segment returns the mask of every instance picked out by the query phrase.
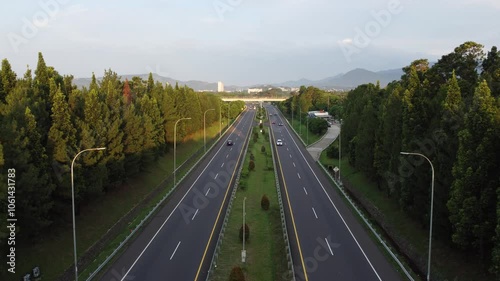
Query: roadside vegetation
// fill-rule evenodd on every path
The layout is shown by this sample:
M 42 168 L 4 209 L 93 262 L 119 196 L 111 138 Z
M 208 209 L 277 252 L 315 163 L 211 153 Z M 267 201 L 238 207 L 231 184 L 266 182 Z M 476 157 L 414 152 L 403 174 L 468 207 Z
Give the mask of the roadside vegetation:
M 211 279 L 213 281 L 227 281 L 228 277 L 237 275 L 234 268 L 241 267 L 246 280 L 284 280 L 287 270 L 287 262 L 279 209 L 271 151 L 267 132 L 268 128 L 264 127 L 264 134 L 260 132 L 259 126 L 254 128 L 244 163 L 238 190 L 231 210 L 215 272 Z M 241 262 L 242 239 L 242 225 L 243 203 L 244 197 L 246 206 L 246 224 L 248 228 L 248 238 L 245 245 L 247 256 L 246 263 Z M 242 280 L 240 279 L 228 279 L 232 280 Z
M 171 146 L 174 138 L 174 124 L 181 118 L 192 118 L 179 123 L 177 127 L 178 156 L 178 166 L 200 147 L 200 130 L 203 131 L 203 113 L 210 108 L 215 110 L 206 114 L 206 124 L 211 128 L 211 137 L 215 136 L 219 128 L 219 116 L 224 121 L 237 115 L 244 103 L 240 101 L 225 103 L 216 95 L 196 93 L 188 87 L 165 85 L 154 81 L 151 73 L 146 81 L 139 77 L 123 81 L 113 70 L 105 70 L 103 78 L 97 79 L 94 74 L 89 87 L 77 88 L 73 83 L 73 75 L 61 75 L 52 67 L 47 65 L 40 52 L 35 71 L 28 68 L 24 76 L 20 77 L 13 71 L 7 59 L 2 60 L 0 90 L 0 170 L 16 169 L 16 253 L 19 257 L 16 264 L 16 279 L 35 266 L 40 266 L 44 279 L 53 280 L 72 264 L 72 227 L 70 166 L 73 158 L 78 152 L 88 148 L 107 147 L 102 151 L 93 151 L 82 154 L 75 162 L 74 170 L 78 252 L 80 257 L 95 242 L 121 217 L 173 171 Z M 0 189 L 0 215 L 6 216 L 6 189 Z M 7 228 L 0 228 L 0 251 L 5 252 Z M 6 267 L 0 267 L 0 277 L 4 280 Z M 0 181 L 6 182 L 5 174 L 0 174 Z M 51 253 L 51 259 L 47 258 L 47 253 Z

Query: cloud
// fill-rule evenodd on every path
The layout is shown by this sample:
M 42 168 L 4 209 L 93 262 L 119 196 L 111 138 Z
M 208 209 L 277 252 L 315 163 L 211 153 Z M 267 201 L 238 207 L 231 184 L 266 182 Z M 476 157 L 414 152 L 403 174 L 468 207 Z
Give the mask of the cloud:
M 345 44 L 352 44 L 353 42 L 352 38 L 346 38 L 342 40 L 338 43 Z

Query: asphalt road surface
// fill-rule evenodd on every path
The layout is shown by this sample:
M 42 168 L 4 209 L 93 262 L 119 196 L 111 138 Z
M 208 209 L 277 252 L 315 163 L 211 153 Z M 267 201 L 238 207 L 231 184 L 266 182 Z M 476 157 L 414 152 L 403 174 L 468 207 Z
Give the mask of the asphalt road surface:
M 342 200 L 307 151 L 287 125 L 274 107 L 268 107 L 268 113 L 274 114 L 270 118 L 270 124 L 277 156 L 278 175 L 280 176 L 283 200 L 286 210 L 288 231 L 292 247 L 296 280 L 321 281 L 339 280 L 343 281 L 402 280 L 401 276 L 388 261 L 351 211 Z M 284 142 L 282 146 L 276 146 L 276 139 L 280 139 Z
M 150 281 L 163 280 L 181 281 L 188 280 L 205 280 L 230 193 L 234 185 L 236 168 L 242 159 L 242 151 L 253 123 L 255 114 L 255 110 L 245 110 L 229 132 L 222 139 L 190 175 L 179 185 L 177 190 L 170 199 L 126 248 L 122 253 L 108 268 L 100 280 L 110 281 L 125 280 Z M 225 145 L 229 138 L 235 143 L 231 146 Z

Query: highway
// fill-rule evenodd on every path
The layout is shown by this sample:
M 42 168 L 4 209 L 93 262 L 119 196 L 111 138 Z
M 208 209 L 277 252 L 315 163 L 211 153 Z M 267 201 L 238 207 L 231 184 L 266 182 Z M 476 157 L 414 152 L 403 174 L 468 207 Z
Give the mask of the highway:
M 107 269 L 100 279 L 106 281 L 129 280 L 170 280 L 174 281 L 195 280 L 205 280 L 229 198 L 231 189 L 234 185 L 236 167 L 240 164 L 245 141 L 249 139 L 248 135 L 254 119 L 255 110 L 246 109 L 230 130 L 204 159 L 179 186 L 177 190 L 166 204 L 154 216 L 135 239 L 129 244 Z M 232 139 L 235 145 L 229 146 L 225 145 L 228 139 Z
M 379 249 L 349 208 L 340 197 L 302 144 L 288 126 L 284 119 L 274 107 L 268 106 L 267 111 L 274 115 L 269 117 L 276 153 L 277 166 L 281 184 L 283 200 L 287 217 L 287 226 L 292 248 L 296 280 L 317 281 L 334 280 L 351 281 L 388 280 L 386 281 L 402 280 L 402 278 Z M 280 139 L 284 142 L 282 146 L 276 146 L 276 139 Z

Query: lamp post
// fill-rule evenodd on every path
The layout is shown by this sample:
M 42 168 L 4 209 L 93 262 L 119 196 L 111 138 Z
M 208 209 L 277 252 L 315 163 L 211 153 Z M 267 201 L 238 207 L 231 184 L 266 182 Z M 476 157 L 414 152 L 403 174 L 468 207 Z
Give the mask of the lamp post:
M 175 125 L 174 126 L 174 167 L 173 171 L 174 177 L 174 187 L 176 184 L 176 127 L 179 121 L 184 120 L 189 120 L 192 118 L 188 117 L 190 118 L 182 118 L 176 121 Z
M 299 135 L 301 135 L 301 124 L 302 126 L 301 119 L 301 108 L 299 103 Z
M 75 277 L 75 281 L 79 280 L 78 279 L 77 258 L 76 236 L 76 231 L 75 210 L 75 206 L 74 185 L 74 178 L 73 169 L 74 163 L 77 157 L 84 152 L 91 151 L 95 151 L 104 150 L 107 148 L 103 147 L 99 147 L 101 148 L 92 148 L 83 150 L 76 154 L 76 155 L 73 159 L 71 165 L 71 174 L 72 196 L 72 206 L 73 228 L 73 235 L 74 253 L 74 257 Z
M 242 229 L 243 235 L 243 242 L 242 257 L 242 262 L 245 263 L 246 259 L 245 243 L 246 235 L 245 217 L 246 216 L 245 205 L 246 197 L 244 197 L 243 204 L 243 225 Z
M 427 281 L 431 280 L 430 279 L 431 254 L 432 238 L 433 215 L 433 211 L 434 189 L 434 168 L 432 163 L 429 158 L 424 155 L 419 153 L 405 152 L 400 152 L 400 154 L 405 155 L 410 155 L 419 156 L 425 158 L 429 163 L 431 167 L 432 174 L 431 179 L 432 177 L 431 186 L 431 196 L 430 217 L 430 226 L 429 230 L 428 255 Z
M 219 139 L 222 135 L 222 115 L 221 110 L 222 112 L 222 107 L 220 103 L 219 104 L 219 122 L 220 126 L 219 135 Z
M 206 113 L 209 111 L 214 110 L 216 109 L 211 108 L 213 109 L 207 109 L 204 113 L 204 151 L 206 151 Z
M 308 127 L 309 121 L 309 117 L 307 117 L 306 120 L 306 129 L 307 133 L 306 131 L 307 137 L 307 142 L 306 146 L 309 145 L 309 136 L 308 138 L 309 134 L 309 130 Z
M 339 173 L 338 175 L 340 184 L 341 184 L 341 180 L 340 176 L 341 170 L 340 171 L 341 165 L 341 133 L 342 119 L 340 119 L 339 128 Z
M 229 118 L 230 106 L 230 100 L 227 105 L 228 106 L 227 110 L 228 108 L 227 119 L 227 125 L 229 129 L 229 124 L 230 116 Z

